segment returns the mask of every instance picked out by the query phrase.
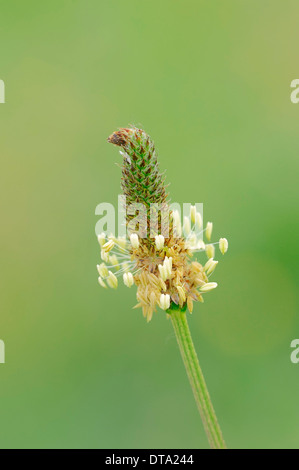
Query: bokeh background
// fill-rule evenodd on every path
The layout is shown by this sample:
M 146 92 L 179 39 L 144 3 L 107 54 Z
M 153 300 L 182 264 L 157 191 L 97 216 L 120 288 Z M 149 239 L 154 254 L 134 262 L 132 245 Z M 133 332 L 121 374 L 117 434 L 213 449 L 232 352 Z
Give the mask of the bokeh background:
M 299 106 L 290 102 L 290 82 L 298 76 L 298 2 L 269 0 L 167 1 L 29 0 L 1 1 L 0 36 L 1 51 L 0 76 L 6 84 L 6 104 L 0 105 L 1 163 L 0 182 L 1 202 L 1 298 L 0 337 L 6 344 L 6 364 L 0 366 L 0 448 L 204 448 L 208 446 L 183 367 L 170 322 L 161 311 L 147 325 L 139 310 L 132 310 L 136 292 L 121 286 L 116 292 L 98 287 L 96 267 L 100 253 L 94 231 L 96 205 L 104 201 L 116 204 L 120 186 L 119 153 L 105 140 L 114 129 L 132 123 L 144 127 L 156 141 L 161 167 L 166 169 L 173 202 L 204 202 L 204 220 L 214 220 L 214 237 L 227 236 L 230 245 L 228 254 L 221 261 L 214 277 L 220 288 L 207 296 L 205 304 L 197 305 L 190 320 L 193 337 L 227 444 L 233 448 L 299 448 L 299 410 L 298 403 L 299 365 L 290 363 L 290 342 L 299 336 L 298 301 L 298 126 Z

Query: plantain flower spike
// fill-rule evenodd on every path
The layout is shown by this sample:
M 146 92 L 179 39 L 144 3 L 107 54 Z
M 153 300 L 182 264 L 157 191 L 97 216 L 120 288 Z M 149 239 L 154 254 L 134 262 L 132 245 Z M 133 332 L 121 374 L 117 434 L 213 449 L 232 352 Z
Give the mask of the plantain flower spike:
M 213 224 L 209 221 L 206 228 L 202 228 L 202 216 L 196 209 L 195 205 L 191 206 L 189 217 L 185 217 L 182 226 L 179 211 L 169 211 L 168 198 L 164 175 L 160 172 L 154 142 L 143 130 L 133 127 L 119 129 L 108 138 L 108 142 L 120 147 L 122 159 L 122 168 L 121 187 L 126 200 L 126 207 L 140 202 L 146 208 L 138 223 L 145 226 L 145 236 L 139 236 L 131 230 L 135 215 L 126 212 L 127 239 L 111 236 L 107 237 L 102 233 L 98 237 L 103 262 L 97 266 L 99 276 L 98 281 L 102 287 L 118 288 L 117 276 L 122 276 L 124 284 L 128 287 L 137 286 L 137 307 L 141 307 L 145 318 L 149 321 L 158 307 L 167 312 L 174 308 L 187 309 L 192 313 L 194 302 L 203 302 L 203 295 L 217 287 L 217 283 L 208 281 L 218 262 L 214 260 L 215 250 L 214 244 L 204 245 L 203 234 L 210 243 Z M 160 208 L 157 214 L 158 233 L 152 234 L 150 219 L 152 215 L 152 206 Z M 221 238 L 219 242 L 220 252 L 224 254 L 228 249 L 227 239 Z M 197 258 L 199 254 L 209 259 L 202 264 Z M 161 233 L 164 226 L 168 227 L 167 234 Z

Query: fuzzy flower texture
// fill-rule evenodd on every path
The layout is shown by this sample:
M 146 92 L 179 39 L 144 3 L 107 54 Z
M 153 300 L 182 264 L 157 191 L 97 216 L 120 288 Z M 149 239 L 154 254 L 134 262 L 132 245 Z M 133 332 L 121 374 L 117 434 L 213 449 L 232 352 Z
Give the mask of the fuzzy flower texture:
M 228 249 L 228 241 L 224 237 L 215 243 L 211 243 L 213 224 L 209 221 L 204 229 L 202 225 L 202 218 L 195 206 L 191 206 L 189 217 L 185 216 L 181 226 L 179 211 L 168 211 L 169 223 L 169 231 L 167 238 L 158 233 L 152 239 L 148 235 L 142 238 L 129 230 L 132 217 L 127 214 L 126 220 L 129 237 L 116 237 L 112 234 L 107 237 L 103 232 L 98 236 L 101 252 L 102 263 L 97 266 L 99 284 L 103 287 L 117 288 L 119 276 L 127 287 L 137 286 L 137 307 L 141 307 L 145 318 L 150 321 L 158 306 L 167 312 L 173 309 L 189 310 L 192 314 L 194 301 L 204 302 L 203 295 L 217 287 L 217 283 L 209 280 L 218 263 L 215 259 L 216 245 L 223 255 Z M 149 220 L 150 207 L 153 203 L 168 207 L 167 195 L 163 176 L 159 170 L 156 153 L 153 141 L 143 130 L 136 128 L 123 128 L 113 133 L 107 141 L 120 147 L 123 160 L 121 186 L 126 199 L 126 204 L 141 203 L 147 208 L 146 216 Z M 206 259 L 202 264 L 197 258 L 203 252 Z M 161 229 L 161 216 L 159 222 Z

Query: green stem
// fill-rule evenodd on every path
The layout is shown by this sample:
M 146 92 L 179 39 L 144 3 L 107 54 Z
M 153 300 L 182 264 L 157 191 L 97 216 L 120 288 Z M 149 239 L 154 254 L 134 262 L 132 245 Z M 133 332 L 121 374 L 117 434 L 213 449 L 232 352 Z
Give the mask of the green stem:
M 169 312 L 171 317 L 172 322 L 178 343 L 182 357 L 194 396 L 211 448 L 216 449 L 225 449 L 226 447 L 222 434 L 208 391 L 193 343 L 185 312 L 178 310 L 171 309 Z

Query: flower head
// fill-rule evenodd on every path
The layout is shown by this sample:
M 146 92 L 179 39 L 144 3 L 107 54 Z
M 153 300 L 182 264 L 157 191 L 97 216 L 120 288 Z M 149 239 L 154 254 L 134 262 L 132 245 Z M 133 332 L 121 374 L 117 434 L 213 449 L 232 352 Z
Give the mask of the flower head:
M 123 160 L 121 185 L 127 205 L 140 203 L 146 208 L 139 219 L 139 228 L 142 223 L 145 228 L 142 238 L 133 230 L 134 214 L 126 211 L 126 224 L 129 235 L 127 239 L 117 238 L 112 235 L 107 238 L 103 233 L 98 238 L 101 249 L 102 264 L 98 265 L 99 284 L 104 287 L 117 288 L 119 275 L 123 278 L 124 285 L 128 287 L 137 286 L 137 307 L 141 307 L 147 322 L 151 320 L 154 311 L 159 307 L 165 311 L 175 307 L 192 311 L 194 302 L 198 301 L 203 302 L 203 294 L 217 287 L 217 283 L 208 281 L 218 262 L 214 260 L 216 243 L 210 243 L 213 225 L 210 221 L 204 229 L 202 225 L 202 216 L 197 210 L 195 205 L 191 207 L 189 216 L 185 216 L 182 225 L 178 211 L 169 211 L 164 177 L 159 168 L 154 143 L 143 130 L 135 128 L 124 128 L 114 132 L 107 140 L 121 148 L 121 155 Z M 227 250 L 228 244 L 226 239 L 220 239 L 219 246 L 223 255 Z M 206 254 L 208 261 L 202 265 L 196 257 L 200 253 Z M 155 214 L 157 224 L 153 230 L 151 217 Z M 153 212 L 153 206 L 159 205 L 161 210 Z M 167 226 L 167 234 L 161 230 Z M 205 244 L 203 235 L 209 243 Z

